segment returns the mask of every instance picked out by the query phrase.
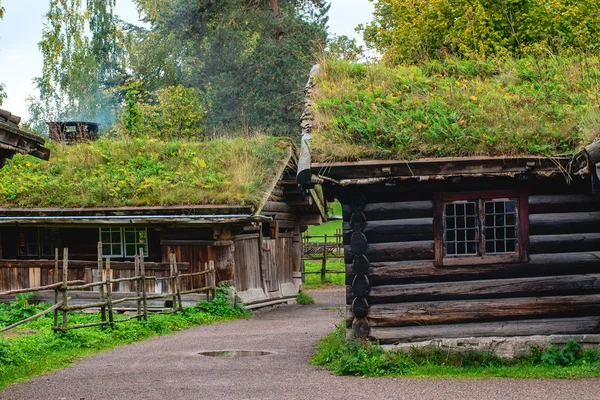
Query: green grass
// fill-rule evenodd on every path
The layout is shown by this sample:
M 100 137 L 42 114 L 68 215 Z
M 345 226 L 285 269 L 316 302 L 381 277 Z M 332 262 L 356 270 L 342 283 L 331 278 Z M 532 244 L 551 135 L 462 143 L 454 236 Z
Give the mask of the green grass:
M 318 81 L 315 106 L 316 126 L 312 141 L 313 159 L 320 161 L 375 159 L 412 159 L 429 157 L 486 155 L 491 156 L 572 154 L 600 137 L 599 96 L 600 57 L 581 58 L 529 58 L 499 62 L 495 60 L 470 61 L 453 58 L 426 61 L 417 66 L 388 67 L 383 64 L 360 64 L 331 60 L 324 62 Z
M 249 316 L 249 311 L 238 306 L 232 306 L 227 301 L 226 288 L 217 288 L 217 296 L 213 302 L 201 302 L 195 307 L 186 307 L 183 312 L 169 315 L 150 314 L 147 321 L 134 320 L 116 324 L 113 329 L 85 328 L 56 334 L 51 331 L 52 316 L 43 317 L 0 335 L 0 390 L 10 384 L 65 367 L 83 357 L 92 355 L 122 345 L 128 344 L 154 336 L 167 334 L 199 325 L 209 324 Z M 0 327 L 5 327 L 50 305 L 29 305 L 22 299 L 9 305 L 0 305 Z M 100 314 L 90 314 L 70 313 L 69 318 L 70 324 L 95 322 L 100 320 Z
M 308 294 L 302 291 L 297 294 L 296 299 L 297 304 L 302 305 L 307 305 L 314 304 L 315 302 L 313 298 Z
M 180 140 L 166 141 L 151 139 L 101 139 L 95 142 L 67 146 L 58 144 L 49 145 L 51 152 L 50 161 L 46 162 L 30 156 L 17 155 L 0 170 L 0 207 L 108 207 L 209 204 L 230 204 L 257 205 L 278 177 L 276 172 L 282 167 L 291 144 L 286 140 L 262 136 L 250 138 L 220 139 L 204 142 L 197 142 Z
M 307 232 L 307 236 L 317 236 L 309 238 L 309 241 L 314 242 L 323 242 L 323 237 L 326 233 L 333 241 L 333 237 L 338 229 L 341 230 L 343 225 L 342 220 L 334 220 L 321 225 L 309 226 Z M 336 201 L 330 204 L 329 216 L 342 216 L 342 207 L 340 202 Z
M 584 350 L 573 341 L 569 341 L 563 348 L 553 346 L 545 350 L 533 349 L 530 356 L 512 360 L 502 359 L 491 353 L 471 352 L 447 352 L 440 349 L 412 349 L 407 353 L 396 351 L 386 351 L 374 344 L 345 340 L 345 324 L 341 323 L 334 332 L 326 336 L 318 343 L 316 352 L 311 360 L 311 364 L 324 366 L 338 375 L 367 376 L 390 376 L 444 378 L 487 378 L 498 377 L 521 378 L 562 378 L 566 379 L 600 377 L 600 350 Z
M 331 285 L 345 285 L 345 273 L 339 274 L 328 273 L 326 276 L 326 281 L 324 286 L 321 282 L 321 274 L 306 274 L 303 286 L 306 289 L 313 289 Z M 321 268 L 321 261 L 315 261 L 305 260 L 304 263 L 306 272 L 320 272 Z M 345 271 L 345 265 L 343 261 L 328 261 L 327 266 L 327 270 L 332 270 Z

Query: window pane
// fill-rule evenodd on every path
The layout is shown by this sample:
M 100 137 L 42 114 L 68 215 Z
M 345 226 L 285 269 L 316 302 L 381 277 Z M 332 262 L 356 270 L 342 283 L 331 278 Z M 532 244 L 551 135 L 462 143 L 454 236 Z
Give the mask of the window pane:
M 493 253 L 495 252 L 494 241 L 491 240 L 486 242 L 486 253 Z
M 485 220 L 485 225 L 488 227 L 493 227 L 495 225 L 494 222 L 494 217 L 491 215 L 486 215 Z
M 103 244 L 102 247 L 102 254 L 106 256 L 110 256 L 111 254 L 111 245 L 109 244 Z
M 496 244 L 496 251 L 497 253 L 501 253 L 505 252 L 505 242 L 503 241 L 497 241 Z
M 454 211 L 454 204 L 447 204 L 446 207 L 446 215 L 449 216 L 453 216 L 455 214 Z
M 112 243 L 121 243 L 121 234 L 120 230 L 116 231 L 113 231 L 112 234 Z
M 465 218 L 463 217 L 457 217 L 456 222 L 456 227 L 459 228 L 464 228 L 465 226 Z
M 466 232 L 463 230 L 459 230 L 456 232 L 457 240 L 458 241 L 465 241 L 466 239 Z
M 505 202 L 505 212 L 508 213 L 515 213 L 515 202 L 513 201 L 507 201 L 509 202 Z
M 457 243 L 457 254 L 466 254 L 466 244 L 464 243 Z
M 507 215 L 506 216 L 506 225 L 513 226 L 515 225 L 515 215 L 513 214 L 509 214 Z
M 469 228 L 475 228 L 476 224 L 475 223 L 475 217 L 467 217 L 466 222 L 466 226 Z
M 112 255 L 121 255 L 121 244 L 112 244 L 111 249 L 112 247 Z
M 474 215 L 475 213 L 475 204 L 473 203 L 467 203 L 466 208 L 466 214 L 469 215 Z
M 465 204 L 456 204 L 456 215 L 459 216 L 464 216 L 465 214 Z
M 504 239 L 505 237 L 505 235 L 504 228 L 498 228 L 495 230 L 496 235 L 496 239 Z
M 504 202 L 495 202 L 494 205 L 494 212 L 497 214 L 503 214 L 504 212 Z
M 448 243 L 447 246 L 447 254 L 450 255 L 455 255 L 456 253 L 456 247 L 455 243 Z
M 125 248 L 126 250 L 126 256 L 135 256 L 136 254 L 136 246 L 133 244 L 127 244 Z
M 468 253 L 471 254 L 477 254 L 477 243 L 473 242 L 469 243 L 468 244 Z
M 455 228 L 455 219 L 453 218 L 446 218 L 446 226 L 448 229 L 452 229 Z
M 136 241 L 136 237 L 135 232 L 131 231 L 125 231 L 124 236 L 125 234 L 125 243 L 133 243 Z
M 485 220 L 486 226 L 485 248 L 487 253 L 513 253 L 517 251 L 516 241 L 517 237 L 516 219 L 517 205 L 516 201 L 512 200 L 505 201 L 503 200 L 498 200 L 493 202 L 487 203 L 485 208 L 486 214 Z M 493 208 L 489 205 L 493 203 Z
M 494 229 L 489 228 L 487 229 L 486 230 L 486 240 L 494 240 L 495 238 Z
M 516 249 L 515 242 L 514 240 L 510 240 L 506 241 L 506 251 L 509 252 L 515 252 Z
M 474 241 L 476 236 L 476 231 L 473 229 L 471 229 L 467 231 L 467 240 L 472 241 Z
M 485 213 L 488 214 L 492 214 L 494 211 L 494 203 L 490 202 L 486 202 L 485 205 Z
M 516 238 L 515 232 L 515 228 L 513 227 L 508 227 L 510 228 L 506 228 L 506 237 L 507 239 L 511 239 Z
M 455 231 L 450 230 L 448 231 L 447 232 L 447 241 L 455 241 L 456 239 Z

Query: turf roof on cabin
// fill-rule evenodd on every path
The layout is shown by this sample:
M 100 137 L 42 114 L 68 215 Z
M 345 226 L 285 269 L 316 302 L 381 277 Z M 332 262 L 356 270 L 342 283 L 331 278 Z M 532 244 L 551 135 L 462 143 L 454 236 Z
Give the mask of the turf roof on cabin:
M 572 154 L 600 138 L 600 58 L 589 57 L 583 60 L 555 58 L 476 62 L 452 59 L 424 63 L 419 66 L 403 66 L 389 67 L 379 64 L 366 65 L 339 61 L 329 61 L 323 64 L 317 79 L 313 109 L 315 116 L 312 143 L 312 157 L 315 162 L 355 161 L 371 159 L 394 159 L 407 160 L 436 157 L 554 155 Z
M 16 208 L 51 207 L 104 207 L 192 205 L 218 204 L 229 205 L 251 205 L 255 207 L 261 202 L 272 188 L 289 159 L 291 145 L 289 141 L 277 138 L 259 136 L 251 138 L 221 139 L 206 142 L 164 141 L 149 139 L 106 139 L 69 146 L 50 144 L 52 155 L 48 163 L 29 156 L 17 155 L 0 170 L 0 207 Z

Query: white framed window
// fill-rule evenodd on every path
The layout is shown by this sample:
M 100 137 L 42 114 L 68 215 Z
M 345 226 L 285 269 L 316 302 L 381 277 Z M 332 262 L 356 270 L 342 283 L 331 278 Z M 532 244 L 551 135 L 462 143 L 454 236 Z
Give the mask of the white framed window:
M 133 257 L 139 253 L 139 249 L 143 249 L 144 253 L 144 256 L 148 256 L 147 235 L 147 228 L 138 228 L 104 227 L 100 229 L 100 240 L 102 243 L 102 253 L 104 257 Z

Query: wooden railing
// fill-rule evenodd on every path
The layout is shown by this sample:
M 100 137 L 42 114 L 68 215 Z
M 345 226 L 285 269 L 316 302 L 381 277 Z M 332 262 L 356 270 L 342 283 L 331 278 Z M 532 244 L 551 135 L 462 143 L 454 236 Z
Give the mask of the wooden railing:
M 111 279 L 111 265 L 110 258 L 102 259 L 102 242 L 98 246 L 98 281 L 88 283 L 80 280 L 68 281 L 69 262 L 68 257 L 68 248 L 63 249 L 62 270 L 62 281 L 59 281 L 59 251 L 55 248 L 54 284 L 40 287 L 13 290 L 6 292 L 0 292 L 0 297 L 21 293 L 37 292 L 45 290 L 54 290 L 54 303 L 52 307 L 26 319 L 1 329 L 0 333 L 50 313 L 54 312 L 54 319 L 52 328 L 55 332 L 95 326 L 112 326 L 116 323 L 121 323 L 135 318 L 142 319 L 147 319 L 149 309 L 148 300 L 172 298 L 171 311 L 161 311 L 161 313 L 171 313 L 183 310 L 181 296 L 188 294 L 207 292 L 209 299 L 214 299 L 216 288 L 216 277 L 213 263 L 209 263 L 209 269 L 201 272 L 183 274 L 179 273 L 175 254 L 170 254 L 169 266 L 170 272 L 168 277 L 146 276 L 145 271 L 143 249 L 140 249 L 140 255 L 134 258 L 135 272 L 133 277 L 115 279 Z M 79 311 L 93 308 L 100 308 L 101 321 L 84 324 L 69 325 L 69 311 Z M 98 288 L 98 301 L 85 304 L 70 305 L 69 292 L 92 289 Z M 134 282 L 136 287 L 136 296 L 113 299 L 111 285 L 120 282 Z M 130 301 L 136 302 L 136 314 L 123 319 L 115 319 L 113 307 L 121 303 Z M 181 290 L 180 279 L 188 277 L 202 276 L 207 275 L 207 286 L 189 290 Z M 157 294 L 147 294 L 146 281 L 159 280 L 167 281 L 168 285 L 167 293 Z M 59 316 L 62 312 L 62 319 L 59 325 Z
M 327 264 L 328 260 L 335 259 L 343 259 L 344 255 L 343 248 L 343 233 L 342 229 L 336 229 L 335 235 L 309 235 L 307 234 L 303 235 L 303 261 L 321 261 L 321 269 L 318 271 L 302 271 L 303 277 L 308 274 L 320 274 L 322 284 L 326 284 L 326 274 L 344 274 L 346 271 L 328 269 Z

